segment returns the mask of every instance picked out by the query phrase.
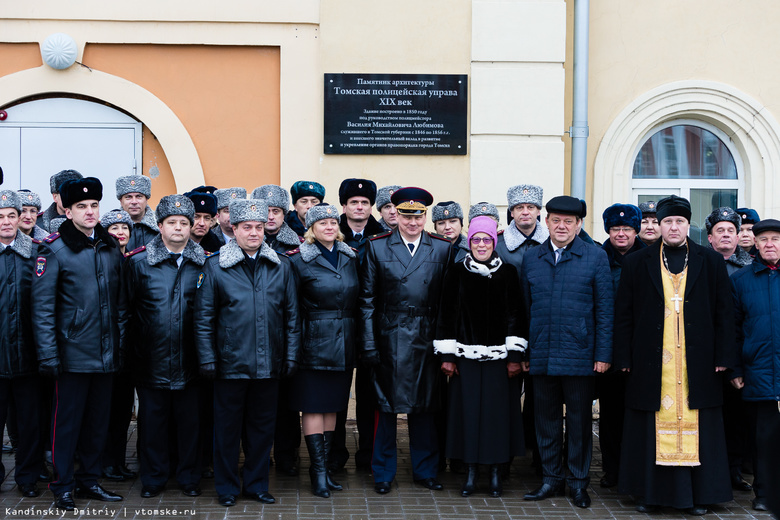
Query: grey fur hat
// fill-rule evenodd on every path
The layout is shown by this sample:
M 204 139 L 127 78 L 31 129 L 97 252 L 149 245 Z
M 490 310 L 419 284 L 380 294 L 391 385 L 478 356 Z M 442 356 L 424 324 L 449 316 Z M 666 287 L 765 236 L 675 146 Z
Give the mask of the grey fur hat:
M 132 232 L 133 224 L 132 218 L 126 211 L 119 209 L 114 209 L 103 215 L 100 220 L 100 224 L 106 229 L 115 224 L 123 223 L 127 225 Z
M 29 190 L 18 190 L 17 192 L 21 200 L 23 206 L 31 206 L 35 207 L 40 211 L 42 207 L 40 196 L 36 193 L 32 192 Z
M 499 223 L 500 220 L 497 208 L 495 205 L 487 202 L 478 202 L 470 207 L 469 212 L 468 219 L 470 223 L 475 217 L 481 216 L 489 216 L 493 218 Z
M 711 212 L 711 214 L 706 217 L 705 222 L 707 233 L 710 234 L 713 228 L 717 223 L 725 221 L 732 223 L 735 227 L 738 233 L 742 224 L 740 215 L 733 209 L 729 207 L 719 207 Z
M 539 186 L 527 184 L 522 184 L 508 188 L 507 195 L 508 207 L 510 210 L 515 206 L 522 203 L 528 203 L 536 205 L 537 207 L 541 209 L 543 204 L 543 189 Z
M 391 203 L 391 197 L 394 192 L 402 188 L 402 186 L 398 185 L 389 185 L 381 188 L 377 191 L 376 200 L 376 208 L 380 210 L 387 204 Z
M 257 199 L 246 199 L 244 200 L 236 200 L 230 203 L 229 207 L 230 215 L 230 221 L 231 225 L 235 225 L 245 221 L 250 221 L 267 222 L 268 218 L 268 206 L 266 201 Z
M 290 207 L 290 194 L 284 189 L 277 185 L 268 184 L 258 187 L 253 190 L 251 198 L 265 201 L 269 207 L 277 207 L 282 209 L 286 214 Z
M 309 228 L 316 222 L 323 219 L 332 218 L 338 221 L 339 217 L 339 211 L 335 206 L 325 203 L 321 203 L 312 207 L 307 211 L 305 221 L 306 227 Z
M 235 200 L 246 200 L 247 196 L 247 190 L 241 187 L 231 187 L 233 188 L 218 189 L 213 193 L 217 198 L 217 210 L 227 207 Z
M 433 223 L 434 222 L 454 218 L 463 219 L 463 212 L 461 206 L 457 202 L 451 201 L 444 202 L 441 202 L 433 206 L 431 213 Z
M 21 199 L 16 191 L 12 190 L 2 190 L 0 193 L 0 209 L 11 208 L 16 209 L 19 214 L 21 214 L 22 208 L 22 203 Z
M 190 224 L 194 224 L 194 204 L 187 196 L 178 194 L 166 195 L 161 199 L 155 211 L 157 222 L 161 222 L 170 216 L 184 216 L 189 220 Z
M 125 195 L 131 193 L 139 193 L 150 199 L 151 195 L 151 179 L 142 175 L 129 175 L 127 176 L 119 177 L 116 181 L 116 193 L 117 199 L 121 199 Z
M 79 171 L 73 170 L 67 169 L 69 170 L 63 170 L 55 174 L 50 177 L 50 193 L 59 193 L 59 188 L 64 182 L 83 178 L 83 176 Z

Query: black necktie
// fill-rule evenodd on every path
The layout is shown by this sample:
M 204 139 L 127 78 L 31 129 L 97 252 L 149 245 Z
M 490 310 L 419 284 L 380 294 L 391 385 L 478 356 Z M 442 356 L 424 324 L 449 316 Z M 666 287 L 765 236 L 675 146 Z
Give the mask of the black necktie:
M 170 256 L 170 260 L 178 267 L 178 260 L 181 256 L 181 254 L 179 253 L 170 253 L 169 256 Z
M 414 254 L 413 253 L 415 246 L 413 243 L 409 243 L 407 244 L 410 251 L 410 253 Z
M 11 252 L 11 246 L 9 245 L 10 246 L 5 246 L 1 252 L 0 253 L 1 254 L 10 254 Z
M 355 240 L 359 242 L 362 240 L 362 233 L 355 233 L 354 236 Z

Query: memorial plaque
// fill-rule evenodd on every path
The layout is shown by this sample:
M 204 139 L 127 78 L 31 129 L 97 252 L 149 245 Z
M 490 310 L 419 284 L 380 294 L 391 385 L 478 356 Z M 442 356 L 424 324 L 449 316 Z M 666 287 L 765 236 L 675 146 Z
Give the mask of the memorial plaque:
M 467 151 L 467 75 L 377 74 L 325 74 L 324 111 L 324 153 L 330 154 L 458 155 L 465 155 Z

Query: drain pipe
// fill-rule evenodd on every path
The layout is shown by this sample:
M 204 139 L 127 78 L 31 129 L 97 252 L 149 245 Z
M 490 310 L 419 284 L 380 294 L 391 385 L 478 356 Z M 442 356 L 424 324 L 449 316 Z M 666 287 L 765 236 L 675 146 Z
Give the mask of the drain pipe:
M 588 121 L 588 64 L 589 42 L 589 0 L 574 0 L 573 54 L 573 87 L 572 124 L 569 130 L 572 144 L 571 153 L 571 196 L 584 200 L 586 195 L 587 161 L 587 139 L 589 134 Z

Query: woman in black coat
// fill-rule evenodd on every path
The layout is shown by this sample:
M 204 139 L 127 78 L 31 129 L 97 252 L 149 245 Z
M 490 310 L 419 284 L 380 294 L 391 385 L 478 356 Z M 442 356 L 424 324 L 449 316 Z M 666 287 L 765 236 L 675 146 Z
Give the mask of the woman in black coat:
M 356 251 L 343 242 L 343 234 L 339 231 L 338 211 L 334 206 L 322 203 L 308 210 L 306 218 L 305 242 L 297 249 L 289 252 L 297 282 L 302 322 L 301 366 L 291 382 L 290 408 L 301 411 L 304 436 L 311 460 L 310 475 L 313 494 L 325 498 L 330 497 L 330 490 L 342 490 L 341 486 L 328 477 L 326 462 L 333 438 L 337 412 L 347 409 L 355 358 L 356 316 L 359 292 L 358 265 Z
M 522 320 L 520 287 L 516 269 L 511 265 L 503 263 L 494 250 L 497 238 L 495 219 L 484 216 L 473 219 L 470 224 L 468 238 L 470 250 L 463 261 L 455 264 L 445 277 L 434 349 L 442 358 L 442 372 L 450 378 L 446 454 L 448 458 L 463 460 L 467 468 L 467 475 L 461 491 L 462 496 L 470 496 L 476 489 L 477 469 L 479 464 L 490 465 L 490 496 L 501 497 L 502 489 L 499 467 L 513 456 L 524 454 L 524 444 L 520 403 L 521 388 L 519 375 L 527 343 L 521 336 L 525 334 L 526 327 Z

